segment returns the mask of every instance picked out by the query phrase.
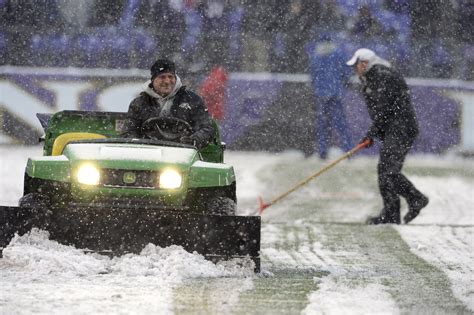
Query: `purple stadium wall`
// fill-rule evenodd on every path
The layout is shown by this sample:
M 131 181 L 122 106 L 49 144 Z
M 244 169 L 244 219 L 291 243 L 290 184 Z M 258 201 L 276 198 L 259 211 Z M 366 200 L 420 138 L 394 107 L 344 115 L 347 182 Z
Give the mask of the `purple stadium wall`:
M 130 101 L 140 90 L 148 74 L 140 71 L 90 71 L 79 69 L 33 69 L 2 67 L 0 73 L 0 117 L 2 124 L 1 143 L 36 143 L 42 131 L 34 117 L 37 112 L 53 112 L 65 109 L 120 111 L 126 111 Z M 238 150 L 253 150 L 280 151 L 288 149 L 298 149 L 310 154 L 315 148 L 314 123 L 314 98 L 307 77 L 303 75 L 239 74 L 231 74 L 227 84 L 224 119 L 220 123 L 222 136 L 229 149 Z M 467 90 L 471 93 L 474 89 L 472 84 L 441 84 L 437 81 L 422 81 L 411 80 L 412 99 L 420 124 L 420 133 L 412 152 L 439 153 L 460 143 L 461 104 L 449 95 Z M 364 103 L 356 90 L 347 90 L 344 100 L 347 118 L 354 141 L 360 140 L 370 123 Z M 336 145 L 338 140 L 335 135 L 333 141 Z M 374 148 L 366 153 L 376 152 Z M 200 81 L 195 78 L 190 83 Z

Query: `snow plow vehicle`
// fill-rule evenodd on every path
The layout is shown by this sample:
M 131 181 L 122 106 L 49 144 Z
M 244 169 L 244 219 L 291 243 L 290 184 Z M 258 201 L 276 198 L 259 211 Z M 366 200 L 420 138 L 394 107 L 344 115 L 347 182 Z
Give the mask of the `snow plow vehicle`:
M 44 139 L 43 156 L 28 158 L 24 176 L 24 193 L 17 207 L 0 206 L 0 248 L 6 247 L 15 234 L 23 234 L 36 227 L 49 231 L 50 238 L 61 243 L 97 252 L 119 255 L 126 253 L 138 253 L 149 243 L 164 247 L 177 244 L 190 252 L 196 252 L 213 261 L 235 258 L 248 257 L 254 261 L 256 271 L 260 270 L 260 216 L 236 216 L 236 181 L 233 167 L 223 163 L 224 146 L 220 141 L 219 130 L 215 122 L 216 135 L 214 141 L 200 150 L 190 145 L 174 141 L 192 129 L 185 121 L 172 118 L 151 118 L 142 125 L 147 139 L 122 138 L 121 131 L 127 113 L 82 111 L 62 111 L 54 114 L 37 114 L 45 131 Z

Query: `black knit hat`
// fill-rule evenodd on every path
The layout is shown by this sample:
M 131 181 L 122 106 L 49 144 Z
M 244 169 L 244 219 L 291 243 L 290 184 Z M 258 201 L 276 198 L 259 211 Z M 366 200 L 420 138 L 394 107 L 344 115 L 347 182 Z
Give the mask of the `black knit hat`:
M 152 80 L 157 76 L 162 73 L 170 73 L 175 74 L 176 71 L 174 62 L 167 59 L 159 59 L 152 65 L 151 70 L 151 78 Z

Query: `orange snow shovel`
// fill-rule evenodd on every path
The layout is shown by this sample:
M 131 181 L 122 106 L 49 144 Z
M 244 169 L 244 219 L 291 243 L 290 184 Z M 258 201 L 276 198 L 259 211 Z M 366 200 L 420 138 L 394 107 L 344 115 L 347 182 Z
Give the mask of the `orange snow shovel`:
M 351 156 L 359 150 L 368 146 L 372 143 L 368 139 L 360 143 L 352 149 L 337 159 L 333 161 L 315 173 L 309 176 L 295 185 L 295 186 L 276 197 L 267 203 L 264 203 L 263 199 L 259 195 L 258 200 L 259 206 L 259 210 L 260 216 L 265 209 L 274 204 L 278 202 L 286 197 L 291 193 L 295 191 L 306 184 L 313 179 L 317 177 L 326 171 L 330 169 L 343 160 Z

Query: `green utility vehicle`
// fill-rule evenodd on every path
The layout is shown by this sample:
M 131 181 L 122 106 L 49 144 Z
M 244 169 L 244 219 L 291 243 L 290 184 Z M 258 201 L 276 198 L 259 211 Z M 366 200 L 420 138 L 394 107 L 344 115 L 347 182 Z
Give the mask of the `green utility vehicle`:
M 0 247 L 5 247 L 16 233 L 22 234 L 27 232 L 33 227 L 38 227 L 49 231 L 51 239 L 80 248 L 117 255 L 129 252 L 137 253 L 149 243 L 161 246 L 178 245 L 191 252 L 195 251 L 214 261 L 238 257 L 250 257 L 255 263 L 256 271 L 260 268 L 259 252 L 260 248 L 260 216 L 236 216 L 236 180 L 233 167 L 223 163 L 224 146 L 221 142 L 218 127 L 215 123 L 216 135 L 214 141 L 201 150 L 175 141 L 182 136 L 192 132 L 192 128 L 184 121 L 172 118 L 152 118 L 145 122 L 143 129 L 148 139 L 121 138 L 122 126 L 127 114 L 112 112 L 62 111 L 53 115 L 37 114 L 45 130 L 43 156 L 29 158 L 24 175 L 24 194 L 19 203 L 19 207 L 0 207 Z

